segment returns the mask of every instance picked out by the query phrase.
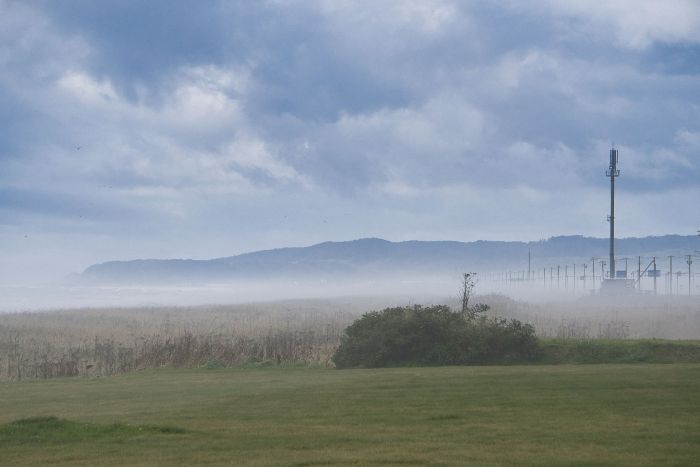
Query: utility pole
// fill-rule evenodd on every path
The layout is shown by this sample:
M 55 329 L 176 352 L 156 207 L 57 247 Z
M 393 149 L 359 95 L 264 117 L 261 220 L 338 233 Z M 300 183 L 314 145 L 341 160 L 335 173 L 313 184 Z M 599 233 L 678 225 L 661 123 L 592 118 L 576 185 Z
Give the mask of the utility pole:
M 528 249 L 528 278 L 527 276 L 528 282 L 531 280 L 531 251 L 529 247 Z
M 638 277 L 637 275 L 638 281 L 638 288 L 641 292 L 641 256 L 638 256 Z
M 670 255 L 668 256 L 669 260 L 669 295 L 673 295 L 672 281 L 673 275 L 673 267 L 672 265 L 674 256 Z
M 610 235 L 609 270 L 611 271 L 610 278 L 611 279 L 616 275 L 614 242 L 615 234 L 614 227 L 615 215 L 614 206 L 615 184 L 615 178 L 620 176 L 620 172 L 617 168 L 618 156 L 618 151 L 613 147 L 610 151 L 610 163 L 608 171 L 606 171 L 606 176 L 611 179 L 610 213 L 608 220 L 610 224 Z
M 553 288 L 553 267 L 550 267 L 550 288 Z
M 584 263 L 583 266 L 584 271 L 583 276 L 583 281 L 584 291 L 586 287 L 586 275 L 587 263 Z
M 627 279 L 631 278 L 629 277 L 628 268 L 628 260 L 631 258 L 625 257 L 623 258 L 616 258 L 616 263 L 618 259 L 619 260 L 624 260 L 625 262 L 625 278 Z M 615 277 L 617 277 L 617 273 L 615 273 Z
M 653 258 L 653 279 L 654 295 L 658 294 L 657 293 L 657 276 L 656 261 L 654 256 Z
M 558 264 L 557 269 L 557 287 L 559 290 L 560 284 L 560 267 Z
M 691 293 L 691 266 L 693 262 L 692 259 L 692 255 L 687 255 L 688 272 L 688 294 L 690 297 Z

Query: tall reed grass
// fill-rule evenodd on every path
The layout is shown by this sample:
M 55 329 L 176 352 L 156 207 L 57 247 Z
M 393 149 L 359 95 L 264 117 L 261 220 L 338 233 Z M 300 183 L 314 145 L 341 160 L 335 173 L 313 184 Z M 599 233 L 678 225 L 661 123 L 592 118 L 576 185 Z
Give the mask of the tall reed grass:
M 303 300 L 223 306 L 112 308 L 62 310 L 43 312 L 0 314 L 0 380 L 12 380 L 74 376 L 103 376 L 165 366 L 180 367 L 219 367 L 245 365 L 300 365 L 329 366 L 344 329 L 364 312 L 405 304 L 398 298 Z M 618 339 L 635 338 L 700 339 L 700 304 L 693 300 L 648 297 L 622 302 L 602 302 L 588 298 L 572 302 L 526 303 L 500 295 L 485 295 L 474 300 L 491 305 L 490 314 L 520 320 L 534 325 L 538 337 L 565 339 Z M 440 301 L 455 307 L 460 304 L 456 298 Z
M 232 366 L 246 364 L 307 365 L 328 365 L 343 331 L 365 308 L 357 303 L 302 301 L 298 302 L 180 308 L 87 309 L 0 315 L 0 379 L 10 380 L 72 376 L 102 376 L 158 367 Z

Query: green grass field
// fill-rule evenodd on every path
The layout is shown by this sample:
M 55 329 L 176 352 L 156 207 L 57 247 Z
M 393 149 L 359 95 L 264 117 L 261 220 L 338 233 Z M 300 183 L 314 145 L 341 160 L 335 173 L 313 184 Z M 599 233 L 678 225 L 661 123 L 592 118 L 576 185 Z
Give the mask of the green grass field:
M 338 370 L 301 368 L 160 370 L 96 379 L 75 378 L 0 384 L 0 465 L 35 465 L 42 463 L 81 465 L 127 464 L 136 465 L 249 464 L 307 465 L 312 464 L 418 464 L 655 465 L 696 465 L 700 456 L 700 364 L 640 364 L 632 365 L 586 365 L 414 368 L 367 370 Z

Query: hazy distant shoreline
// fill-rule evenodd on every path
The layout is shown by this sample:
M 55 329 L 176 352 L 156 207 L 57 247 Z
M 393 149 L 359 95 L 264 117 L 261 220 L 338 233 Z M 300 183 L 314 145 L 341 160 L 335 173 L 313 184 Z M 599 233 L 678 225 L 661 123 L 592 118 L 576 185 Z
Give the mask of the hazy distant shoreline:
M 520 274 L 530 269 L 534 277 L 547 268 L 558 267 L 562 268 L 579 266 L 579 273 L 583 273 L 586 266 L 599 267 L 590 261 L 606 256 L 609 239 L 578 236 L 559 236 L 536 242 L 506 241 L 483 241 L 469 242 L 447 241 L 416 241 L 394 242 L 376 238 L 370 238 L 341 242 L 325 242 L 310 246 L 257 251 L 234 256 L 204 260 L 176 259 L 139 259 L 128 261 L 110 261 L 90 266 L 75 281 L 80 284 L 161 285 L 202 285 L 220 282 L 269 280 L 298 281 L 330 281 L 349 280 L 356 282 L 390 279 L 394 281 L 409 280 L 425 281 L 425 277 L 457 275 L 467 271 L 474 271 L 483 275 L 506 272 Z M 681 257 L 686 254 L 692 254 L 700 245 L 697 236 L 666 235 L 654 237 L 617 239 L 618 270 L 628 268 L 631 272 L 638 267 L 638 258 L 643 257 L 645 264 L 652 257 L 658 257 L 657 270 L 665 270 L 664 258 L 670 255 Z

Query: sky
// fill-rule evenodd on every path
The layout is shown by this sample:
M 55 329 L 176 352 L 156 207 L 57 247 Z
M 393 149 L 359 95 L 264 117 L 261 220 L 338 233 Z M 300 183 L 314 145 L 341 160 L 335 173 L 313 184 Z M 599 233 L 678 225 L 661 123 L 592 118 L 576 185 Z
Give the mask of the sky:
M 700 219 L 700 2 L 689 0 L 644 1 L 550 0 L 537 1 L 364 0 L 148 1 L 0 1 L 0 283 L 56 280 L 101 261 L 138 258 L 213 258 L 261 249 L 372 237 L 394 240 L 532 240 L 571 234 L 605 237 L 608 233 L 609 181 L 605 176 L 611 143 L 619 150 L 616 228 L 619 237 L 696 233 Z

